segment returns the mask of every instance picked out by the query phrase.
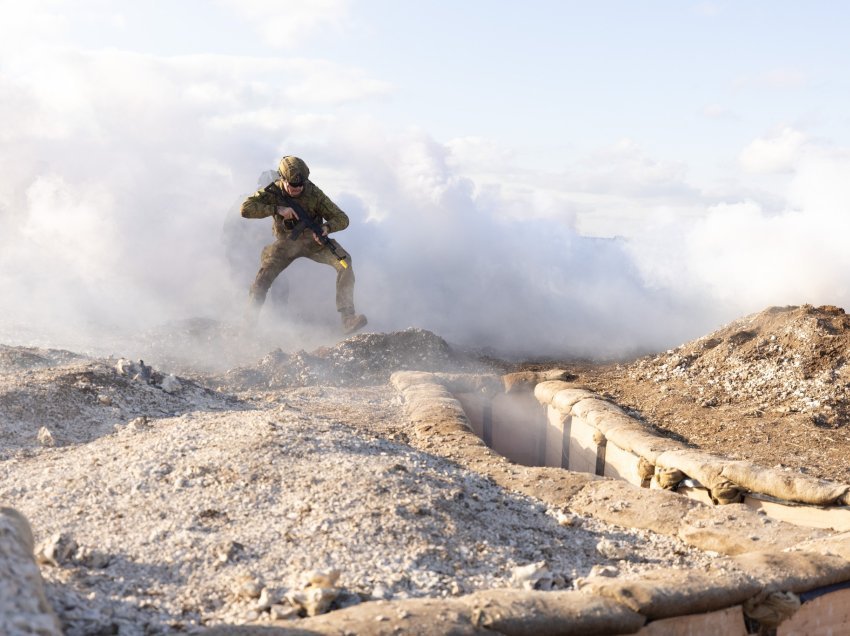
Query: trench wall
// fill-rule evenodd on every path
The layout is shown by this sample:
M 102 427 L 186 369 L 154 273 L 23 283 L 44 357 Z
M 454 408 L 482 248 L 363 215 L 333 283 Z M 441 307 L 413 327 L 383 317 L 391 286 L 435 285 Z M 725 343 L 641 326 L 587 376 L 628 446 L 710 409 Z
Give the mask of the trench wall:
M 638 487 L 668 489 L 708 504 L 742 503 L 771 517 L 802 526 L 850 531 L 850 506 L 846 505 L 850 486 L 697 451 L 675 440 L 659 436 L 614 404 L 587 390 L 563 381 L 545 381 L 508 392 L 459 392 L 455 394 L 470 422 L 471 429 L 494 451 L 521 465 L 557 467 L 598 476 L 621 479 Z

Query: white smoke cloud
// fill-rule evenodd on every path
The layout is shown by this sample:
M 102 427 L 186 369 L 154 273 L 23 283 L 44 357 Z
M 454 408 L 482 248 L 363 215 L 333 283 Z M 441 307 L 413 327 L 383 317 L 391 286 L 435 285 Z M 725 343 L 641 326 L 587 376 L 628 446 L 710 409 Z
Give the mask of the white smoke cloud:
M 759 138 L 753 141 L 740 152 L 740 164 L 747 172 L 757 174 L 791 173 L 807 140 L 804 134 L 790 127 L 785 127 L 769 137 Z
M 793 129 L 748 150 L 753 165 L 791 170 L 789 186 L 779 211 L 755 199 L 709 202 L 687 182 L 685 164 L 657 161 L 630 140 L 600 151 L 562 172 L 545 174 L 524 168 L 514 153 L 487 140 L 461 139 L 443 145 L 422 130 L 392 131 L 377 119 L 345 112 L 345 105 L 386 93 L 391 87 L 359 70 L 308 59 L 285 60 L 202 55 L 167 57 L 108 50 L 83 52 L 57 47 L 7 52 L 0 62 L 0 117 L 15 124 L 0 131 L 5 152 L 0 157 L 0 331 L 6 338 L 32 332 L 97 340 L 111 329 L 129 331 L 195 315 L 237 320 L 264 241 L 271 241 L 270 222 L 239 219 L 238 204 L 282 154 L 297 153 L 309 162 L 315 182 L 351 215 L 352 226 L 337 238 L 354 256 L 358 305 L 376 331 L 423 326 L 454 342 L 531 355 L 559 355 L 572 352 L 611 354 L 676 345 L 744 312 L 775 304 L 811 302 L 846 303 L 848 291 L 841 278 L 848 265 L 840 240 L 846 233 L 848 159 L 839 152 L 820 149 Z M 332 270 L 301 261 L 285 273 L 291 296 L 284 310 L 266 313 L 265 323 L 286 319 L 324 331 L 335 326 Z M 637 220 L 624 239 L 593 239 L 581 234 L 593 217 L 628 218 Z M 308 347 L 303 341 L 278 341 L 285 350 Z
M 375 328 L 386 329 L 414 326 L 429 328 L 453 341 L 541 355 L 571 352 L 611 354 L 666 343 L 690 327 L 677 300 L 644 285 L 623 241 L 582 237 L 576 232 L 568 209 L 562 218 L 539 216 L 536 198 L 522 188 L 506 188 L 497 183 L 475 180 L 457 171 L 449 149 L 458 145 L 441 146 L 422 132 L 384 141 L 358 161 L 362 179 L 381 220 L 369 223 L 355 216 L 353 225 L 339 239 L 355 256 L 359 302 Z M 344 196 L 345 208 L 367 214 L 360 189 Z M 356 148 L 339 148 L 343 154 Z
M 316 95 L 300 105 L 275 87 L 274 76 L 325 78 L 328 84 L 347 74 L 329 64 L 203 56 L 168 58 L 112 51 L 82 53 L 57 49 L 37 56 L 9 58 L 5 69 L 26 67 L 29 72 L 3 73 L 0 113 L 18 125 L 3 128 L 4 155 L 0 158 L 0 226 L 2 230 L 4 273 L 0 286 L 9 302 L 4 318 L 29 323 L 36 314 L 48 323 L 60 314 L 66 322 L 80 315 L 78 298 L 90 298 L 92 310 L 83 312 L 109 322 L 125 322 L 129 314 L 141 321 L 186 311 L 211 312 L 233 291 L 222 286 L 221 228 L 223 216 L 235 196 L 255 187 L 257 168 L 273 162 L 280 139 L 309 133 L 325 125 L 324 115 L 311 117 L 309 109 Z M 264 126 L 252 115 L 260 102 L 270 115 Z M 367 83 L 345 98 L 356 98 L 369 90 Z
M 850 306 L 850 288 L 844 275 L 850 265 L 850 255 L 843 245 L 850 225 L 850 188 L 845 177 L 850 169 L 850 160 L 844 152 L 810 144 L 791 165 L 783 211 L 769 211 L 753 200 L 710 206 L 700 218 L 685 222 L 660 221 L 630 243 L 645 280 L 665 288 L 678 297 L 696 294 L 720 304 L 730 316 L 759 310 L 767 306 L 805 303 Z M 787 139 L 801 139 L 802 135 L 792 130 L 782 135 Z

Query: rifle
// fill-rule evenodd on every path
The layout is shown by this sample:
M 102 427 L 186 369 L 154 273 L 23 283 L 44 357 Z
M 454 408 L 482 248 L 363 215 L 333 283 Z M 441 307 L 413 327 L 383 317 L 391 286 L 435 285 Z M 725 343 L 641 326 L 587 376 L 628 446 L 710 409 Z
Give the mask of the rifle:
M 291 228 L 290 237 L 291 240 L 297 240 L 305 229 L 309 229 L 317 238 L 322 244 L 326 246 L 337 259 L 342 267 L 347 269 L 349 266 L 345 259 L 348 255 L 339 245 L 335 240 L 330 238 L 324 234 L 322 229 L 299 203 L 277 187 L 274 181 L 265 188 L 265 191 L 274 195 L 283 204 L 293 209 L 296 213 L 298 217 L 298 222 Z

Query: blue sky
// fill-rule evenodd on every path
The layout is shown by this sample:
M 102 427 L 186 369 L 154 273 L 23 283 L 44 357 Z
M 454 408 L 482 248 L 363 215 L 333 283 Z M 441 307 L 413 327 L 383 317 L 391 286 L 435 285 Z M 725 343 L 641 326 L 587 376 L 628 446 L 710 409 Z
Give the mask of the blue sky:
M 309 2 L 320 8 L 315 25 L 278 37 L 260 32 L 264 13 L 285 22 L 286 11 L 273 2 L 254 2 L 255 16 L 222 2 L 52 3 L 53 11 L 67 22 L 67 41 L 80 49 L 111 48 L 165 56 L 206 54 L 326 60 L 358 70 L 387 85 L 386 95 L 347 107 L 372 114 L 397 126 L 420 126 L 441 141 L 471 136 L 493 139 L 522 152 L 528 164 L 567 169 L 571 156 L 628 137 L 656 156 L 692 163 L 706 179 L 716 175 L 748 142 L 778 126 L 797 125 L 818 136 L 846 143 L 850 118 L 847 107 L 848 79 L 841 71 L 850 61 L 845 39 L 850 7 L 836 2 L 705 2 L 669 1 L 533 2 L 521 7 L 506 2 L 469 1 L 387 2 Z
M 160 318 L 198 314 L 221 315 L 241 297 L 252 271 L 236 271 L 221 243 L 228 231 L 246 234 L 243 250 L 253 253 L 263 239 L 226 216 L 281 154 L 300 154 L 310 163 L 316 182 L 349 212 L 354 223 L 339 239 L 360 258 L 358 293 L 378 330 L 420 325 L 468 342 L 509 340 L 510 325 L 528 318 L 519 308 L 536 304 L 534 331 L 546 335 L 566 324 L 555 348 L 592 348 L 604 343 L 622 349 L 667 347 L 770 304 L 850 304 L 845 249 L 850 114 L 846 36 L 850 6 L 835 2 L 629 2 L 423 2 L 324 0 L 290 6 L 268 0 L 155 2 L 1 0 L 0 10 L 0 114 L 7 123 L 0 160 L 0 292 L 19 301 L 8 320 L 29 323 L 60 308 L 83 324 L 96 320 L 125 325 L 142 304 Z M 312 320 L 328 309 L 321 296 L 300 301 L 321 306 Z M 531 348 L 551 346 L 541 335 Z

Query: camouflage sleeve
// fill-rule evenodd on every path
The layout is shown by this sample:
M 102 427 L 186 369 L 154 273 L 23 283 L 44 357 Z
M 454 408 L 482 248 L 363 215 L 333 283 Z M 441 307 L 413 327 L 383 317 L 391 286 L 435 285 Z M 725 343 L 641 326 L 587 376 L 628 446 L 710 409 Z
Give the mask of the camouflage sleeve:
M 318 192 L 318 200 L 317 209 L 329 228 L 329 232 L 335 232 L 343 230 L 349 225 L 349 218 L 330 198 L 317 188 Z
M 275 200 L 271 194 L 263 190 L 259 190 L 248 197 L 241 205 L 241 216 L 245 218 L 258 219 L 265 218 L 273 215 L 276 209 Z

